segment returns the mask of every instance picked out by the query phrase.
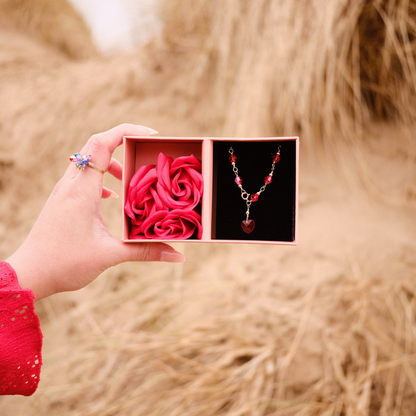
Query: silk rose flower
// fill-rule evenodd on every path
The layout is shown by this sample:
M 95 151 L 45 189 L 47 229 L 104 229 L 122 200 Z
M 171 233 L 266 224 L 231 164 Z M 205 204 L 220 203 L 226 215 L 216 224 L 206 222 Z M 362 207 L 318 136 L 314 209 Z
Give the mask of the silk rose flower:
M 156 165 L 141 166 L 131 179 L 124 210 L 131 220 L 131 227 L 129 238 L 134 239 L 186 239 L 191 237 L 196 233 L 198 240 L 202 235 L 202 229 L 200 212 L 200 203 L 203 192 L 203 180 L 201 172 L 201 163 L 194 155 L 179 157 L 174 160 L 160 152 Z

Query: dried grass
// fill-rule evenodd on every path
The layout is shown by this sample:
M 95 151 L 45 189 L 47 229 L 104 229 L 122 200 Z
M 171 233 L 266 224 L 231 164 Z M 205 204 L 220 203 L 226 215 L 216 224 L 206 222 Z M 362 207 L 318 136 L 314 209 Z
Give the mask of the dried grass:
M 316 1 L 265 0 L 253 1 L 231 0 L 195 1 L 165 0 L 166 25 L 165 40 L 187 65 L 189 83 L 193 85 L 196 102 L 209 101 L 213 119 L 221 123 L 223 133 L 227 135 L 248 136 L 299 133 L 303 139 L 315 144 L 325 140 L 334 146 L 339 138 L 362 139 L 364 126 L 372 119 L 394 121 L 407 124 L 416 122 L 415 104 L 416 80 L 415 62 L 416 6 L 413 1 L 391 0 Z
M 72 296 L 73 306 L 66 311 L 61 302 L 50 302 L 49 306 L 57 315 L 49 318 L 55 322 L 49 329 L 57 339 L 46 343 L 47 361 L 38 397 L 31 403 L 31 409 L 22 408 L 25 414 L 102 416 L 119 415 L 153 415 L 302 416 L 376 416 L 413 415 L 416 410 L 416 334 L 414 322 L 416 299 L 415 274 L 408 272 L 395 282 L 367 276 L 363 270 L 301 291 L 294 299 L 288 288 L 280 296 L 281 307 L 277 307 L 276 293 L 272 290 L 274 276 L 261 277 L 262 287 L 257 289 L 257 296 L 252 298 L 245 279 L 233 279 L 218 286 L 205 282 L 205 299 L 194 291 L 201 282 L 189 281 L 178 291 L 178 281 L 184 278 L 184 269 L 165 266 L 148 278 L 143 275 L 139 286 L 132 275 L 115 276 L 81 296 Z M 195 295 L 199 304 L 195 310 Z
M 76 60 L 89 58 L 97 54 L 96 48 L 92 41 L 89 29 L 80 15 L 75 11 L 70 3 L 66 0 L 0 0 L 0 22 L 3 28 L 6 27 L 13 28 L 21 33 L 25 33 L 52 47 L 68 57 Z

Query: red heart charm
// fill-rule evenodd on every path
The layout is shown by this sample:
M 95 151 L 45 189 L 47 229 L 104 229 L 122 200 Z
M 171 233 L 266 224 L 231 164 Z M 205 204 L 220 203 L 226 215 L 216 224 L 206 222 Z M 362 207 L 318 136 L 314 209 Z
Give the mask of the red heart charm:
M 255 222 L 253 220 L 249 219 L 250 220 L 244 220 L 241 222 L 241 226 L 244 232 L 248 234 L 249 234 L 253 231 L 255 226 Z

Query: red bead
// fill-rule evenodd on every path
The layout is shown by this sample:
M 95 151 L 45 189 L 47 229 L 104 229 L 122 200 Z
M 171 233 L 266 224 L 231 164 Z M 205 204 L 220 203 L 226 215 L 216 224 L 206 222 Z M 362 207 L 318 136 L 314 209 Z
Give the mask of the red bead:
M 273 179 L 271 175 L 267 175 L 269 176 L 265 177 L 264 181 L 267 186 L 269 184 L 272 183 L 272 179 Z
M 235 182 L 237 185 L 241 185 L 242 181 L 242 178 L 238 176 L 235 178 Z
M 280 161 L 280 156 L 279 154 L 275 154 L 277 155 L 273 156 L 272 161 L 273 159 L 273 163 L 276 163 Z
M 253 203 L 254 202 L 258 201 L 259 197 L 260 196 L 256 193 L 257 194 L 252 194 L 250 199 Z
M 233 154 L 230 154 L 229 158 L 228 158 L 232 164 L 234 162 L 237 160 L 237 156 Z

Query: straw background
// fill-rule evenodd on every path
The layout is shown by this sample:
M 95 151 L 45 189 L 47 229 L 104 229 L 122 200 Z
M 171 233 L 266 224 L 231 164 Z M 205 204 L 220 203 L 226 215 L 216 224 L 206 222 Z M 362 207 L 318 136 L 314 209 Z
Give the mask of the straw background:
M 0 0 L 0 258 L 7 258 L 22 242 L 54 186 L 68 165 L 68 156 L 81 148 L 90 135 L 124 122 L 148 125 L 164 135 L 301 136 L 301 161 L 299 207 L 299 243 L 298 247 L 175 243 L 187 257 L 185 264 L 125 264 L 108 270 L 90 286 L 78 292 L 55 295 L 36 304 L 44 336 L 43 364 L 39 390 L 31 397 L 0 397 L 0 415 L 137 416 L 264 416 L 408 416 L 416 414 L 416 257 L 416 144 L 412 133 L 416 118 L 416 2 L 411 0 L 311 0 L 196 0 L 162 0 L 159 13 L 165 24 L 162 36 L 132 52 L 109 56 L 98 56 L 84 22 L 65 0 Z M 120 236 L 120 200 L 102 201 L 104 219 L 112 234 Z M 121 185 L 107 176 L 104 183 L 120 193 Z

